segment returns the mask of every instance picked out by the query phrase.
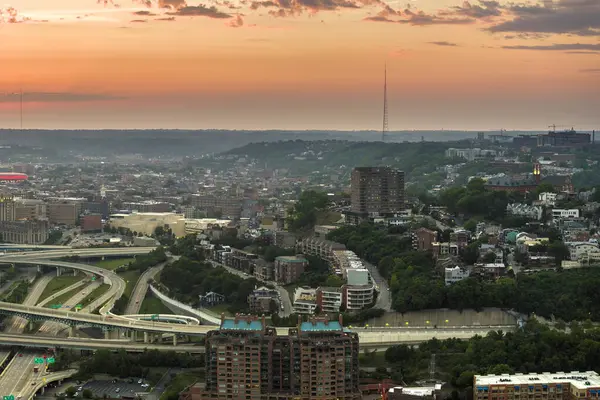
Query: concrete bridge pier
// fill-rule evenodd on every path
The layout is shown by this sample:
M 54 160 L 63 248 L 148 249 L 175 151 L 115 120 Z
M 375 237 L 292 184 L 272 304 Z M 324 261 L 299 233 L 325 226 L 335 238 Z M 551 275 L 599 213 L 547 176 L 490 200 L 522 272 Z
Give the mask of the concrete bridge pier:
M 175 334 L 173 334 L 173 345 L 176 346 L 177 346 L 177 335 Z
M 74 326 L 70 326 L 69 329 L 69 335 L 67 336 L 71 337 L 75 337 L 77 336 L 76 331 L 76 327 Z
M 63 271 L 62 267 L 57 267 L 57 276 L 62 276 L 60 275 L 64 272 Z
M 148 343 L 149 341 L 149 336 L 148 332 L 143 332 L 144 343 Z
M 41 265 L 37 265 L 37 271 L 38 273 L 42 273 L 42 267 Z
M 135 330 L 131 330 L 129 333 L 129 337 L 132 342 L 135 342 L 137 339 L 137 335 Z
M 41 391 L 42 396 L 45 392 L 45 386 L 42 386 Z

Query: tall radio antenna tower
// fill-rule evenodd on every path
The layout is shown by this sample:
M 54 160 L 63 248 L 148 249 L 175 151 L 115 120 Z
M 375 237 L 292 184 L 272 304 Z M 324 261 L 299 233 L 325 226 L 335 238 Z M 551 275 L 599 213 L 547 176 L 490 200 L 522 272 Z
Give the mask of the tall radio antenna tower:
M 384 142 L 386 133 L 388 130 L 388 115 L 387 92 L 387 63 L 384 68 L 384 91 L 383 95 L 384 99 L 383 104 L 383 116 L 382 137 L 381 139 L 383 143 Z

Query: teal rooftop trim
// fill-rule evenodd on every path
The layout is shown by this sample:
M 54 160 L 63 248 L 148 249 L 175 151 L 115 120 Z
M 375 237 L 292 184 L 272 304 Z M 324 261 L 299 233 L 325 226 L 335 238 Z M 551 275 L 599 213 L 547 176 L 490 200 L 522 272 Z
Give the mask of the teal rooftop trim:
M 302 322 L 300 326 L 300 332 L 313 332 L 334 331 L 342 331 L 342 327 L 338 321 L 329 321 L 326 325 L 326 322 L 318 321 L 314 323 L 310 322 Z
M 232 330 L 255 331 L 263 331 L 262 321 L 252 320 L 254 321 L 240 320 L 227 319 L 222 322 L 220 329 L 225 330 Z

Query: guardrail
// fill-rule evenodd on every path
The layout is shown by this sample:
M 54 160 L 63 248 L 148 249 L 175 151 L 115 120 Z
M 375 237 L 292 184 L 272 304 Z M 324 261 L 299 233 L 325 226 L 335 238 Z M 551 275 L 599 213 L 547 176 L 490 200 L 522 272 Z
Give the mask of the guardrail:
M 26 389 L 31 390 L 30 394 L 26 396 L 21 396 L 29 400 L 30 400 L 34 397 L 38 390 L 44 387 L 49 383 L 69 378 L 78 372 L 77 370 L 73 369 L 71 370 L 63 371 L 42 376 L 42 382 L 39 382 L 35 385 L 30 388 Z
M 152 285 L 149 285 L 150 291 L 162 301 L 171 305 L 177 308 L 185 311 L 191 314 L 196 316 L 202 320 L 214 325 L 221 325 L 221 319 L 203 312 L 195 309 L 190 306 L 180 302 L 167 296 L 161 292 Z

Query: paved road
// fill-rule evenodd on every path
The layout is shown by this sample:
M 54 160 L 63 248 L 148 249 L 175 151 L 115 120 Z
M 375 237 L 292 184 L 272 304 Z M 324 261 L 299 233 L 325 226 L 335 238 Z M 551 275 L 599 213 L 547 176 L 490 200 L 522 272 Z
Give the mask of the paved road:
M 150 268 L 145 271 L 140 277 L 137 282 L 135 287 L 132 292 L 129 302 L 125 310 L 124 315 L 131 315 L 138 314 L 142 303 L 146 295 L 149 286 L 147 282 L 155 277 L 170 261 L 170 260 Z
M 29 351 L 25 351 L 16 355 L 13 360 L 0 379 L 0 392 L 3 395 L 14 395 L 16 399 L 24 390 L 28 389 L 27 384 L 31 385 L 31 382 L 33 374 L 34 358 L 42 355 Z M 22 357 L 18 355 L 22 353 Z
M 77 293 L 70 298 L 64 302 L 65 309 L 70 309 L 74 308 L 78 304 L 79 304 L 87 297 L 97 288 L 101 285 L 101 281 L 95 281 L 90 283 Z M 39 333 L 47 335 L 52 335 L 54 336 L 65 329 L 65 325 L 60 323 L 47 321 L 39 328 Z
M 363 263 L 370 273 L 377 286 L 379 291 L 375 307 L 382 309 L 388 312 L 392 310 L 392 302 L 391 293 L 387 281 L 382 277 L 377 268 L 377 267 L 364 260 L 363 259 Z
M 45 299 L 43 299 L 35 306 L 39 307 L 42 307 L 48 303 L 56 298 L 77 288 L 86 284 L 87 283 L 87 279 L 85 278 L 81 278 L 83 279 L 57 292 L 50 296 Z
M 54 277 L 55 275 L 50 273 L 41 277 L 38 281 L 34 283 L 33 287 L 31 287 L 23 305 L 31 306 L 35 305 L 38 301 L 44 290 L 49 283 Z M 9 325 L 6 331 L 10 333 L 22 333 L 26 326 L 28 322 L 26 319 L 19 317 L 14 317 L 12 320 L 12 324 Z

